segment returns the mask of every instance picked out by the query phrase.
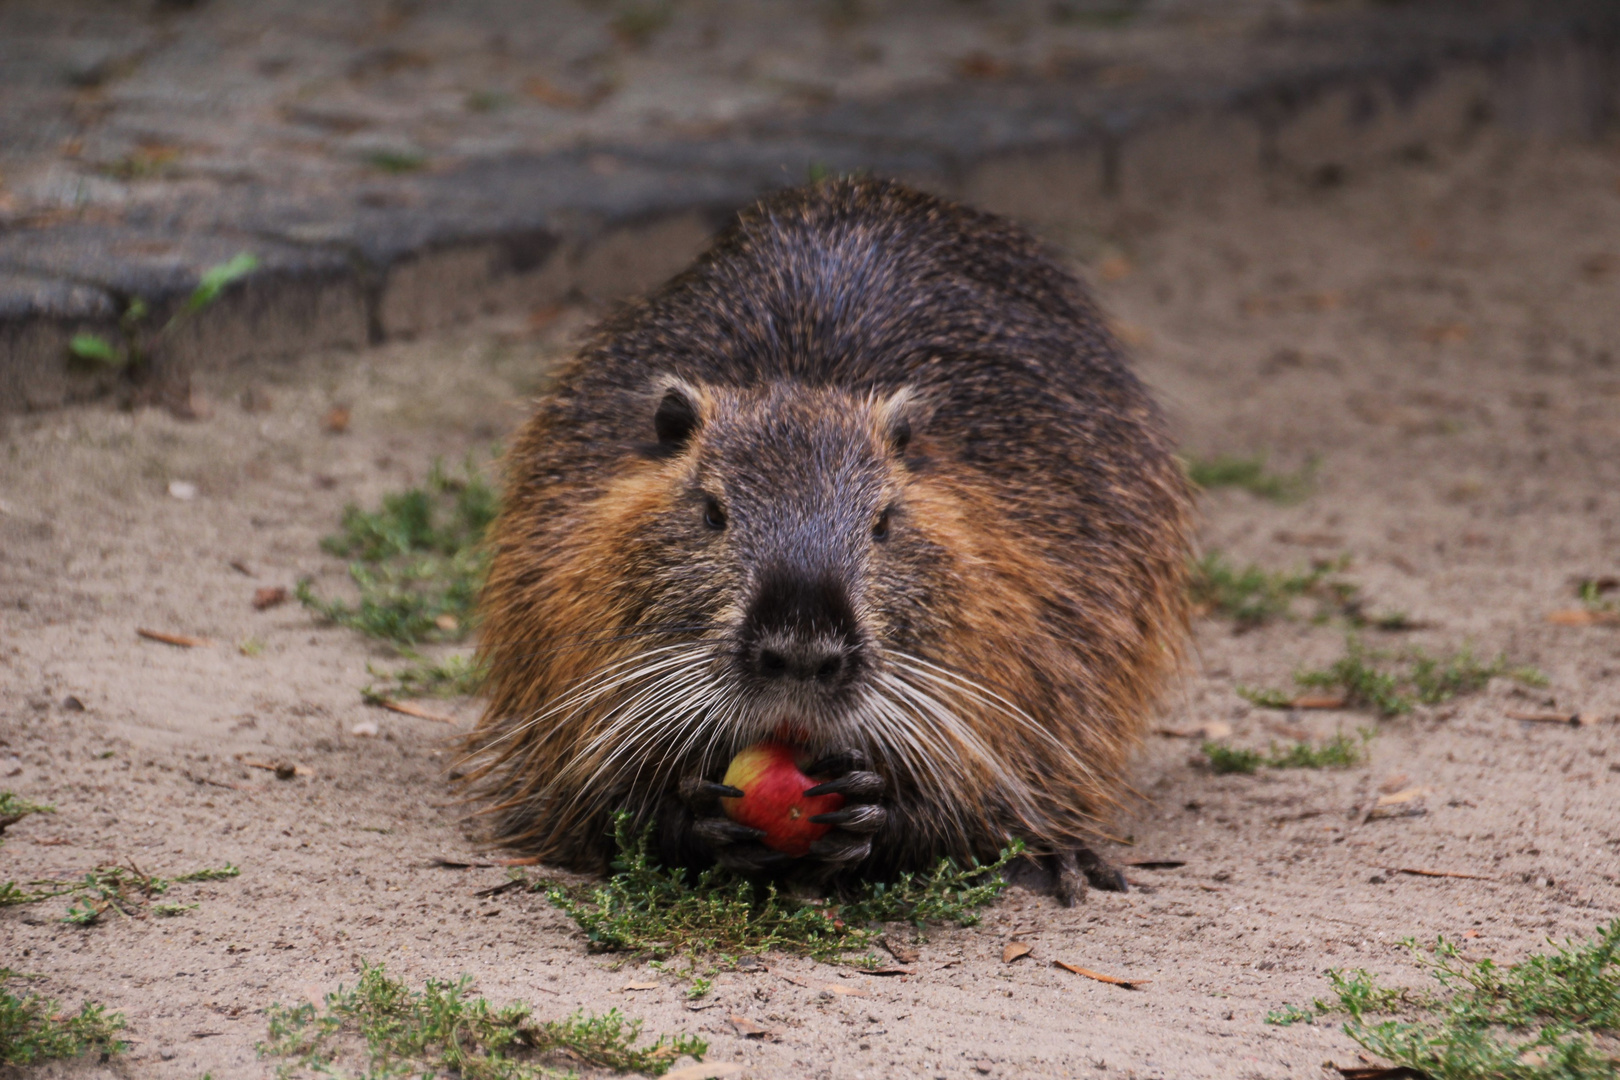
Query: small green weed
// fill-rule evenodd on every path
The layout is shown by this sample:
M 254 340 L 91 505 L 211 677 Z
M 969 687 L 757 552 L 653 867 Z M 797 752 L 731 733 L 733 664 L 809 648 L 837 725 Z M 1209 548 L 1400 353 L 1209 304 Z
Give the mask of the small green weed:
M 1214 742 L 1205 742 L 1201 748 L 1215 773 L 1222 774 L 1252 774 L 1262 766 L 1279 769 L 1288 768 L 1320 769 L 1353 767 L 1363 761 L 1365 743 L 1371 738 L 1371 732 L 1363 731 L 1359 741 L 1341 732 L 1323 744 L 1317 746 L 1303 740 L 1280 748 L 1274 742 L 1265 755 L 1253 750 L 1228 746 Z
M 1610 598 L 1609 594 L 1620 590 L 1620 579 L 1606 577 L 1594 579 L 1586 579 L 1579 582 L 1577 590 L 1578 600 L 1587 610 L 1601 614 L 1620 612 L 1620 601 Z
M 1317 464 L 1314 458 L 1296 473 L 1267 472 L 1265 455 L 1242 457 L 1219 455 L 1209 458 L 1189 458 L 1184 462 L 1187 477 L 1200 488 L 1237 487 L 1276 503 L 1285 505 L 1299 502 L 1311 493 Z
M 1233 619 L 1242 625 L 1253 626 L 1293 614 L 1294 601 L 1309 596 L 1317 601 L 1316 619 L 1323 620 L 1356 607 L 1358 590 L 1354 584 L 1330 577 L 1348 568 L 1348 558 L 1315 562 L 1309 569 L 1296 572 L 1270 572 L 1252 564 L 1240 570 L 1230 563 L 1218 552 L 1210 552 L 1193 564 L 1189 594 L 1195 606 Z
M 367 701 L 406 697 L 454 697 L 476 695 L 483 682 L 486 673 L 469 655 L 453 654 L 439 660 L 432 660 L 406 647 L 400 650 L 411 663 L 392 672 L 379 670 L 368 664 L 367 671 L 385 683 L 368 685 L 360 691 Z
M 64 1012 L 57 1001 L 31 993 L 18 996 L 2 985 L 12 979 L 29 978 L 9 969 L 0 969 L 0 1066 L 26 1067 L 50 1060 L 74 1058 L 94 1054 L 105 1060 L 122 1052 L 127 1046 L 116 1037 L 126 1022 L 121 1014 L 108 1014 L 102 1005 L 84 1002 L 76 1015 Z
M 30 815 L 45 813 L 56 813 L 53 805 L 35 803 L 16 795 L 9 791 L 0 791 L 0 835 L 10 826 Z
M 407 150 L 382 149 L 367 154 L 365 160 L 368 165 L 383 172 L 394 174 L 408 173 L 423 169 L 427 163 L 427 158 L 420 153 Z
M 672 0 L 621 0 L 618 11 L 610 21 L 609 28 L 615 37 L 625 44 L 634 48 L 644 48 L 668 25 L 674 14 Z
M 419 993 L 388 977 L 383 966 L 364 964 L 356 987 L 326 995 L 324 1009 L 309 1003 L 294 1007 L 270 1006 L 268 1040 L 258 1045 L 259 1055 L 294 1059 L 278 1068 L 278 1076 L 292 1076 L 300 1067 L 328 1075 L 345 1075 L 335 1067 L 340 1057 L 365 1056 L 367 1077 L 459 1076 L 465 1080 L 537 1080 L 574 1075 L 570 1070 L 552 1068 L 536 1060 L 551 1055 L 595 1067 L 659 1077 L 683 1054 L 702 1060 L 708 1044 L 692 1035 L 661 1036 L 650 1045 L 638 1046 L 642 1022 L 625 1019 L 616 1009 L 598 1017 L 580 1012 L 559 1021 L 534 1021 L 529 1006 L 516 1002 L 497 1009 L 485 999 L 470 997 L 471 976 L 453 982 L 428 980 Z
M 1527 685 L 1544 686 L 1547 678 L 1534 668 L 1510 665 L 1502 654 L 1489 663 L 1480 662 L 1467 646 L 1445 657 L 1434 657 L 1414 648 L 1392 658 L 1388 653 L 1368 652 L 1355 635 L 1348 636 L 1346 654 L 1327 668 L 1301 671 L 1293 677 L 1300 688 L 1343 692 L 1346 708 L 1369 708 L 1386 717 L 1408 713 L 1416 703 L 1435 705 L 1484 688 L 1491 678 L 1506 677 Z M 1295 698 L 1282 690 L 1238 687 L 1238 693 L 1256 705 L 1271 708 L 1289 708 Z M 1396 666 L 1379 666 L 1379 661 L 1396 660 Z
M 1439 938 L 1430 957 L 1421 956 L 1415 942 L 1406 942 L 1419 962 L 1440 985 L 1439 994 L 1423 995 L 1378 986 L 1376 978 L 1364 970 L 1328 972 L 1336 1000 L 1316 1000 L 1308 1010 L 1291 1006 L 1267 1016 L 1270 1023 L 1287 1024 L 1338 1013 L 1349 1017 L 1343 1030 L 1370 1052 L 1438 1080 L 1611 1080 L 1620 1075 L 1620 1060 L 1613 1055 L 1613 1037 L 1620 1032 L 1620 919 L 1598 928 L 1596 938 L 1583 943 L 1572 942 L 1503 968 L 1490 959 L 1464 963 L 1455 944 Z M 1413 1018 L 1376 1020 L 1377 1016 L 1403 1012 Z
M 470 630 L 476 600 L 488 568 L 483 536 L 498 511 L 498 496 L 469 458 L 463 476 L 451 476 L 436 461 L 424 486 L 384 496 L 380 510 L 364 511 L 352 504 L 344 510 L 341 533 L 323 539 L 322 548 L 335 555 L 352 558 L 349 572 L 360 593 L 358 605 L 317 597 L 308 579 L 298 583 L 295 594 L 305 606 L 342 625 L 407 647 L 423 640 L 457 640 Z
M 978 910 L 993 901 L 1005 887 L 999 872 L 1023 851 L 1016 842 L 994 863 L 961 869 L 944 859 L 931 874 L 905 874 L 892 884 L 870 883 L 848 902 L 797 901 L 783 896 L 772 885 L 763 889 L 717 869 L 703 872 L 693 881 L 680 869 L 664 869 L 650 861 L 647 833 L 636 836 L 628 816 L 620 815 L 615 826 L 619 854 L 611 878 L 601 887 L 572 889 L 539 882 L 530 887 L 547 891 L 548 899 L 585 930 L 590 948 L 601 951 L 621 951 L 658 957 L 712 955 L 727 957 L 776 951 L 835 963 L 858 950 L 869 950 L 863 962 L 874 963 L 869 951 L 878 936 L 867 924 L 893 922 L 975 924 Z
M 62 921 L 83 926 L 94 925 L 108 912 L 140 918 L 147 913 L 172 916 L 196 906 L 153 902 L 175 884 L 227 879 L 239 876 L 239 869 L 229 864 L 221 868 L 205 868 L 169 878 L 146 874 L 132 864 L 128 866 L 102 866 L 89 871 L 81 879 L 37 879 L 21 883 L 11 881 L 0 883 L 0 907 L 28 904 L 64 896 L 73 898 Z
M 127 369 L 137 373 L 144 369 L 155 351 L 195 316 L 215 302 L 229 285 L 250 273 L 260 264 L 258 258 L 249 252 L 240 252 L 228 260 L 204 270 L 197 285 L 177 311 L 156 332 L 148 332 L 143 325 L 150 314 L 150 305 L 138 296 L 129 302 L 119 322 L 121 340 L 115 343 L 98 334 L 80 332 L 70 340 L 68 348 L 73 358 L 89 365 L 117 370 Z
M 1258 751 L 1252 749 L 1233 747 L 1207 740 L 1201 748 L 1216 774 L 1253 774 L 1265 761 L 1265 756 Z

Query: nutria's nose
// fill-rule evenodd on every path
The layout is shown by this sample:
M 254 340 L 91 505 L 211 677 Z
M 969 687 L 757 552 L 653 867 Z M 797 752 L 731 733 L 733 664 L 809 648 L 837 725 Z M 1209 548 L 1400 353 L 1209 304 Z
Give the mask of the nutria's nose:
M 767 575 L 749 607 L 744 622 L 742 662 L 752 675 L 764 680 L 789 680 L 828 686 L 838 685 L 859 666 L 860 637 L 854 613 L 844 589 L 832 578 L 779 573 Z
M 783 678 L 832 683 L 837 679 L 846 662 L 841 644 L 821 640 L 803 641 L 778 638 L 767 643 L 762 642 L 756 652 L 755 672 L 766 678 Z

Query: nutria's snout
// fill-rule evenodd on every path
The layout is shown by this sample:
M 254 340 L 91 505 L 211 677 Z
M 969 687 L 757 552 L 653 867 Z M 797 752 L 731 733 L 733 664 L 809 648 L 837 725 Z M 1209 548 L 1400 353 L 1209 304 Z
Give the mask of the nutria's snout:
M 742 620 L 736 654 L 739 678 L 761 705 L 797 706 L 819 712 L 846 703 L 854 696 L 869 664 L 863 635 L 846 586 L 832 573 L 815 573 L 780 567 L 763 574 Z

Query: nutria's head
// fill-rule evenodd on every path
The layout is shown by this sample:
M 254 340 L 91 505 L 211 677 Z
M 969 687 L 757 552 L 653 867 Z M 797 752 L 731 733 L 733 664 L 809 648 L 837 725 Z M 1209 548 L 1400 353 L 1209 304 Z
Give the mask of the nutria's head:
M 701 645 L 672 698 L 686 697 L 695 712 L 707 708 L 721 730 L 713 732 L 717 748 L 731 749 L 774 734 L 817 747 L 867 744 L 871 698 L 888 665 L 886 652 L 926 620 L 931 574 L 944 554 L 917 521 L 908 495 L 921 460 L 912 439 L 922 406 L 907 389 L 861 396 L 782 381 L 744 390 L 665 378 L 654 383 L 646 405 L 646 462 L 631 468 L 657 477 L 665 497 L 635 525 L 641 535 L 632 545 L 642 587 L 639 623 L 685 627 L 684 636 Z

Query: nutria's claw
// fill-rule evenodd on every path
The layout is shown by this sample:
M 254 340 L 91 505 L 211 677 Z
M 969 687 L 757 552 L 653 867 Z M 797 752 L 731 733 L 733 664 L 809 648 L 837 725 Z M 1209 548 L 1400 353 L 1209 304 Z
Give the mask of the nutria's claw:
M 1055 893 L 1062 906 L 1069 907 L 1084 899 L 1088 885 L 1104 891 L 1128 892 L 1128 883 L 1122 871 L 1088 848 L 1081 846 L 1074 850 L 1046 857 L 1046 861 L 1055 878 Z
M 871 836 L 836 831 L 811 844 L 808 854 L 824 863 L 842 866 L 860 862 L 870 854 L 872 843 Z
M 848 799 L 857 800 L 870 799 L 882 793 L 886 785 L 884 778 L 879 774 L 867 771 L 857 770 L 848 772 L 833 780 L 822 783 L 808 789 L 803 793 L 807 796 L 816 796 L 835 793 L 844 795 Z
M 836 826 L 854 834 L 872 834 L 880 830 L 886 821 L 887 811 L 879 804 L 857 804 L 841 810 L 812 816 L 809 820 L 814 823 Z
M 756 841 L 741 843 L 723 843 L 713 846 L 713 853 L 716 863 L 723 868 L 742 874 L 756 874 L 777 869 L 792 861 L 792 857 L 768 848 Z
M 765 831 L 739 823 L 725 817 L 705 817 L 694 819 L 693 832 L 700 839 L 713 847 L 759 840 L 766 835 Z
M 718 801 L 722 798 L 740 798 L 744 796 L 744 792 L 732 786 L 707 780 L 700 777 L 690 776 L 683 780 L 679 786 L 679 795 L 681 800 L 696 811 L 703 810 L 714 812 L 718 810 Z

